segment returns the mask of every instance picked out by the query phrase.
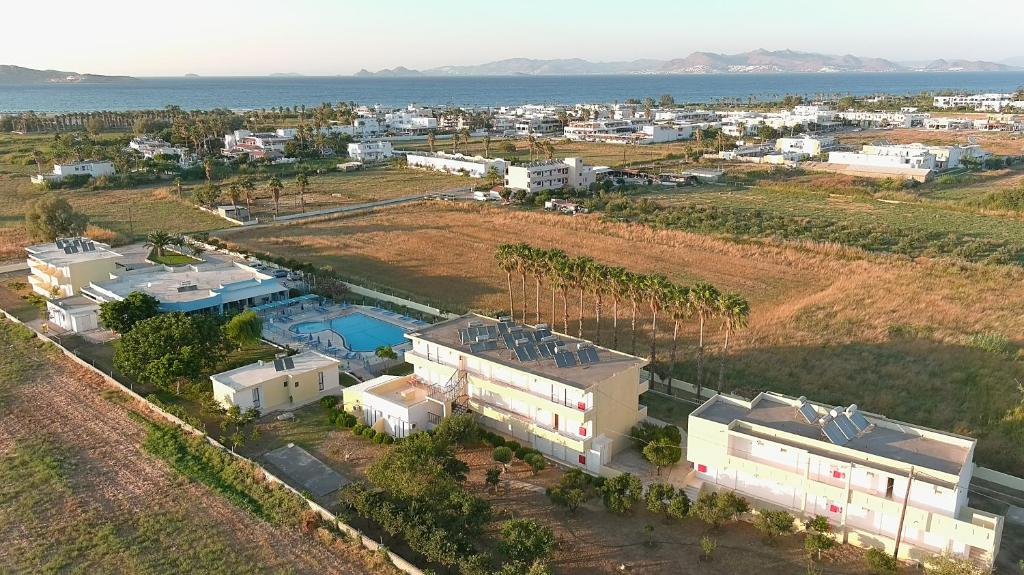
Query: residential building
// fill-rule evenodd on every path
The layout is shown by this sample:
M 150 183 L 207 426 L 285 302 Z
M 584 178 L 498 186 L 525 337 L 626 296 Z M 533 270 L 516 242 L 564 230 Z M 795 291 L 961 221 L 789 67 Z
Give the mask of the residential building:
M 159 308 L 161 312 L 217 313 L 240 310 L 270 302 L 288 299 L 288 288 L 278 279 L 240 263 L 215 261 L 173 267 L 157 265 L 110 274 L 105 280 L 94 280 L 81 290 L 82 294 L 99 303 L 123 299 L 133 292 L 139 291 L 151 295 L 160 302 Z
M 865 145 L 860 152 L 829 152 L 828 164 L 845 166 L 847 171 L 870 177 L 874 176 L 881 177 L 897 176 L 922 181 L 930 177 L 933 170 L 937 169 L 936 156 L 925 147 L 920 145 Z
M 864 547 L 883 547 L 891 554 L 900 539 L 899 558 L 922 559 L 942 552 L 990 563 L 998 553 L 1004 518 L 967 507 L 968 491 L 974 469 L 975 439 L 892 420 L 858 410 L 856 405 L 834 408 L 772 393 L 761 393 L 751 401 L 719 394 L 692 412 L 688 417 L 686 458 L 692 464 L 697 488 L 734 491 L 754 501 L 754 508 L 783 508 L 799 518 L 827 517 L 841 541 Z
M 647 363 L 644 359 L 593 345 L 589 342 L 553 332 L 545 325 L 530 326 L 518 324 L 508 317 L 497 320 L 473 313 L 405 334 L 413 348 L 405 352 L 405 360 L 415 366 L 413 375 L 401 384 L 393 383 L 376 393 L 378 397 L 400 398 L 409 403 L 426 400 L 435 404 L 415 413 L 407 409 L 404 421 L 388 424 L 393 428 L 430 428 L 448 415 L 467 410 L 477 415 L 482 425 L 505 434 L 562 463 L 600 474 L 615 454 L 628 446 L 630 428 L 646 417 L 646 406 L 639 405 L 639 395 L 648 389 L 640 370 Z M 367 416 L 365 405 L 388 414 L 378 403 L 359 399 L 364 421 L 371 421 L 375 415 Z M 346 394 L 345 409 L 360 411 Z M 420 396 L 417 387 L 427 392 Z
M 354 136 L 362 138 L 372 138 L 377 137 L 383 134 L 384 130 L 382 126 L 379 122 L 376 117 L 359 117 L 353 120 L 353 128 Z
M 48 298 L 65 298 L 80 294 L 80 290 L 94 281 L 107 280 L 115 270 L 115 263 L 122 255 L 111 250 L 109 245 L 81 237 L 75 238 L 60 238 L 53 242 L 33 245 L 26 248 L 29 271 L 28 281 L 34 292 Z
M 343 399 L 345 409 L 360 418 L 363 423 L 397 438 L 405 437 L 414 432 L 428 429 L 440 422 L 446 414 L 446 408 L 443 401 L 431 400 L 432 387 L 422 383 L 416 375 L 400 376 L 384 375 L 343 389 Z
M 508 167 L 505 179 L 505 186 L 514 189 L 521 189 L 533 193 L 544 190 L 551 190 L 564 188 L 573 189 L 585 189 L 595 182 L 594 170 L 580 158 L 566 158 L 562 160 L 551 160 L 534 162 L 522 165 L 513 165 Z
M 338 360 L 311 350 L 307 350 L 293 356 L 278 358 L 271 361 L 261 361 L 210 376 L 212 382 L 214 399 L 226 408 L 237 406 L 242 410 L 255 409 L 263 413 L 294 408 L 315 401 L 327 395 L 337 395 L 340 390 Z
M 1008 107 L 1024 108 L 1024 101 L 1017 101 L 1012 93 L 986 93 L 984 94 L 962 94 L 939 96 L 933 97 L 933 105 L 938 108 L 967 108 L 977 111 L 985 111 L 998 112 Z
M 405 110 L 385 114 L 384 119 L 386 128 L 391 132 L 410 134 L 421 133 L 438 128 L 438 120 L 431 116 L 422 114 L 419 110 Z
M 548 116 L 536 116 L 521 118 L 516 122 L 514 127 L 516 135 L 520 136 L 541 135 L 554 135 L 563 133 L 563 123 L 555 116 Z
M 601 137 L 612 135 L 634 135 L 642 125 L 628 120 L 593 120 L 572 122 L 565 126 L 563 132 L 566 139 L 577 141 L 599 141 Z
M 811 136 L 806 134 L 799 137 L 791 138 L 778 138 L 775 143 L 775 150 L 787 154 L 797 154 L 803 157 L 811 157 L 819 155 L 824 151 L 836 145 L 836 138 L 832 136 L 827 136 L 823 135 Z
M 99 325 L 98 317 L 99 311 L 99 304 L 81 295 L 76 295 L 68 297 L 47 300 L 47 317 L 50 322 L 68 332 L 80 333 L 98 329 Z
M 499 176 L 505 177 L 507 167 L 506 161 L 500 158 L 492 159 L 479 156 L 466 156 L 462 154 L 449 154 L 442 152 L 431 153 L 427 152 L 407 154 L 406 159 L 409 167 L 440 171 L 453 174 L 461 174 L 476 178 L 485 177 L 491 170 L 495 170 Z
M 141 137 L 135 137 L 129 143 L 128 147 L 142 154 L 144 158 L 150 159 L 160 156 L 177 156 L 179 165 L 186 167 L 195 164 L 195 157 L 188 149 L 182 146 L 174 146 L 168 142 L 157 138 Z
M 837 118 L 847 123 L 867 128 L 884 127 L 906 128 L 921 127 L 927 119 L 931 117 L 929 113 L 915 112 L 861 111 L 837 112 Z
M 360 162 L 372 162 L 383 161 L 391 158 L 393 154 L 393 147 L 391 141 L 368 141 L 349 143 L 347 146 L 347 151 L 350 158 Z
M 90 178 L 95 178 L 112 175 L 116 173 L 115 167 L 112 162 L 104 160 L 83 160 L 83 161 L 58 164 L 54 164 L 52 172 L 48 174 L 37 174 L 31 177 L 32 183 L 40 184 L 46 182 L 58 182 L 66 177 L 73 176 L 84 176 Z
M 963 158 L 968 158 L 983 161 L 992 155 L 984 151 L 978 144 L 958 145 L 927 145 L 918 143 L 890 145 L 863 145 L 861 154 L 876 155 L 894 155 L 911 157 L 923 153 L 931 154 L 934 158 L 933 169 L 938 170 L 950 169 L 960 167 Z
M 969 130 L 974 129 L 974 120 L 962 118 L 933 117 L 925 120 L 923 124 L 923 128 L 938 130 Z

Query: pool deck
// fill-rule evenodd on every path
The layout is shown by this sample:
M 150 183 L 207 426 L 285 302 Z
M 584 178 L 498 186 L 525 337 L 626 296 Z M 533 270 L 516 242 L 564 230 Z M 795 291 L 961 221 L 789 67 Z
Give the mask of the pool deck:
M 293 329 L 296 325 L 313 322 L 328 322 L 333 319 L 355 313 L 359 313 L 399 327 L 406 331 L 421 329 L 429 324 L 425 322 L 383 309 L 370 306 L 343 304 L 322 307 L 312 303 L 306 302 L 269 313 L 264 315 L 264 338 L 279 345 L 302 349 L 312 349 L 339 359 L 343 370 L 350 371 L 360 369 L 370 371 L 373 365 L 387 361 L 377 357 L 374 351 L 355 351 L 347 349 L 343 335 L 331 329 L 325 329 L 307 334 L 298 334 Z M 406 350 L 411 348 L 411 343 L 407 342 L 392 346 L 400 358 Z M 326 346 L 329 341 L 332 347 Z

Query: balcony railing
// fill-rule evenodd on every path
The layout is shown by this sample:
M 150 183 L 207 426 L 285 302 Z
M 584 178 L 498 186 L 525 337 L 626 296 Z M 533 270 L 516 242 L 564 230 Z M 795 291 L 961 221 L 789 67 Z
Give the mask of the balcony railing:
M 546 431 L 563 437 L 571 441 L 580 442 L 586 441 L 589 437 L 582 437 L 576 434 L 571 433 L 540 422 L 527 415 L 521 414 L 502 405 L 491 402 L 479 396 L 471 396 L 471 400 L 485 405 L 506 416 L 524 423 L 530 426 L 542 429 Z

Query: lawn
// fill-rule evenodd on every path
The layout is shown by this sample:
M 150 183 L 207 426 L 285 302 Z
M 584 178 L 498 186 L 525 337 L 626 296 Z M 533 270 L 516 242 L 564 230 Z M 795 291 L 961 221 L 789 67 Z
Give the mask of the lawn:
M 1024 363 L 1017 359 L 1024 323 L 1016 302 L 1024 298 L 1024 271 L 1014 267 L 965 265 L 923 259 L 914 261 L 827 246 L 732 241 L 694 234 L 605 221 L 597 215 L 571 216 L 462 203 L 422 203 L 373 213 L 257 230 L 241 230 L 228 239 L 245 247 L 307 261 L 410 293 L 425 303 L 460 312 L 471 309 L 494 314 L 508 309 L 505 276 L 494 267 L 493 252 L 498 243 L 525 240 L 537 247 L 556 247 L 638 272 L 659 272 L 685 285 L 702 279 L 747 297 L 752 307 L 750 326 L 730 342 L 725 388 L 749 394 L 766 388 L 836 404 L 858 403 L 864 409 L 918 424 L 979 436 L 976 461 L 1017 475 L 1024 473 L 1024 453 L 1015 447 L 1024 437 L 1024 421 L 1017 410 L 1021 399 L 1015 380 L 1024 380 Z M 683 322 L 677 378 L 693 381 L 694 322 Z M 717 382 L 721 338 L 716 321 L 708 331 L 712 384 Z M 626 348 L 629 334 L 628 305 L 619 310 L 619 348 Z M 638 350 L 648 348 L 649 314 L 640 307 Z M 604 342 L 610 337 L 611 303 L 604 300 Z M 550 321 L 550 291 L 542 292 L 542 321 Z M 662 320 L 660 342 L 665 351 L 671 325 Z M 587 301 L 587 335 L 594 328 Z M 994 223 L 989 233 L 1008 235 L 1019 232 L 998 230 Z M 516 281 L 516 300 L 522 300 Z
M 179 266 L 188 264 L 199 263 L 201 260 L 182 254 L 167 250 L 161 255 L 156 254 L 156 250 L 152 250 L 147 257 L 148 261 L 169 266 Z

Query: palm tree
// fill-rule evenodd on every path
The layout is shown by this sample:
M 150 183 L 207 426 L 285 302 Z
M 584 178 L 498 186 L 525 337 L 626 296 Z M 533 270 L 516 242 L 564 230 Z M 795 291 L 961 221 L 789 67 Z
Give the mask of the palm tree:
M 578 331 L 577 337 L 583 340 L 584 299 L 584 295 L 588 286 L 588 277 L 591 267 L 596 264 L 591 258 L 584 256 L 578 256 L 573 259 L 570 268 L 570 280 L 573 287 L 578 290 L 579 298 Z
M 235 183 L 228 186 L 228 195 L 234 209 L 235 207 L 236 209 L 238 200 L 241 199 L 242 193 L 239 184 Z
M 555 149 L 553 144 L 547 141 L 544 145 L 544 151 L 546 159 L 551 160 L 555 153 Z
M 556 297 L 558 290 L 558 278 L 563 261 L 567 259 L 566 255 L 562 250 L 556 249 L 551 249 L 546 251 L 545 256 L 545 265 L 546 275 L 551 291 L 551 326 L 557 325 L 557 319 L 555 307 L 556 303 Z
M 173 182 L 176 188 L 177 194 L 179 199 L 181 199 L 182 195 L 182 181 L 180 177 L 176 177 Z
M 568 291 L 572 285 L 573 263 L 569 258 L 564 256 L 555 260 L 555 265 L 553 279 L 553 286 L 560 293 L 562 302 L 562 313 L 563 333 L 568 335 L 568 305 L 567 301 Z
M 697 354 L 697 400 L 701 401 L 704 374 L 703 370 L 704 352 L 704 330 L 706 321 L 716 312 L 718 306 L 719 292 L 714 286 L 704 282 L 700 282 L 690 289 L 688 294 L 693 312 L 697 315 L 699 322 L 699 336 Z
M 148 234 L 146 240 L 145 247 L 149 247 L 153 249 L 158 257 L 162 257 L 166 247 L 172 244 L 173 240 L 172 236 L 169 233 L 161 231 L 156 231 Z
M 673 328 L 672 343 L 669 361 L 668 394 L 672 395 L 672 375 L 675 371 L 679 328 L 681 323 L 692 316 L 692 310 L 690 306 L 689 293 L 689 288 L 684 286 L 673 286 L 670 292 L 666 303 L 671 315 L 673 322 Z
M 618 348 L 618 330 L 617 326 L 618 314 L 618 310 L 620 301 L 627 298 L 628 290 L 627 281 L 628 277 L 628 273 L 623 267 L 608 268 L 607 273 L 610 284 L 609 289 L 613 303 L 613 334 L 612 349 Z
M 519 242 L 512 246 L 512 257 L 517 273 L 521 275 L 522 295 L 522 303 L 521 322 L 526 325 L 527 307 L 527 289 L 526 285 L 529 268 L 528 262 L 530 255 L 531 246 L 523 242 Z
M 203 164 L 205 177 L 208 183 L 212 182 L 212 178 L 214 167 L 214 162 L 212 158 L 208 157 L 204 159 Z
M 464 146 L 464 150 L 468 150 L 468 147 L 470 139 L 470 133 L 469 129 L 464 127 L 454 137 L 461 138 L 460 141 Z
M 239 185 L 243 193 L 247 208 L 247 212 L 251 214 L 251 204 L 254 198 L 255 184 L 251 177 L 244 177 L 241 181 Z
M 724 384 L 725 365 L 730 337 L 736 330 L 746 327 L 750 311 L 749 303 L 741 295 L 734 293 L 720 295 L 717 301 L 719 315 L 723 321 L 722 328 L 724 332 L 724 340 L 721 352 L 718 386 L 718 392 L 722 391 Z
M 275 217 L 279 215 L 279 205 L 281 193 L 283 189 L 283 184 L 278 176 L 274 175 L 269 180 L 267 185 L 272 195 L 274 203 Z
M 501 244 L 496 249 L 494 256 L 499 268 L 506 273 L 509 301 L 509 312 L 510 316 L 514 316 L 514 299 L 512 285 L 512 272 L 516 270 L 516 263 L 513 254 L 513 246 L 510 244 Z
M 309 184 L 309 180 L 307 175 L 301 172 L 296 178 L 296 182 L 298 189 L 298 197 L 300 204 L 300 210 L 304 213 L 304 196 Z
M 549 260 L 547 250 L 536 248 L 531 248 L 529 254 L 527 265 L 531 274 L 534 278 L 535 282 L 535 325 L 541 323 L 540 297 L 541 291 L 541 279 L 548 277 L 549 271 Z
M 427 142 L 431 153 L 434 153 L 435 149 L 435 143 L 436 139 L 435 132 L 432 130 L 427 133 Z
M 490 135 L 485 135 L 482 140 L 483 145 L 484 149 L 484 157 L 490 157 L 490 153 L 491 139 Z
M 627 272 L 627 278 L 626 282 L 627 288 L 627 296 L 631 304 L 631 354 L 635 355 L 636 349 L 636 329 L 637 307 L 644 294 L 644 276 L 631 272 Z
M 653 366 L 656 360 L 657 328 L 657 314 L 664 307 L 667 297 L 672 285 L 665 276 L 658 274 L 653 274 L 645 277 L 643 284 L 644 297 L 648 304 L 652 315 L 651 324 L 651 344 L 649 360 L 652 368 L 652 383 L 653 381 Z
M 600 344 L 601 340 L 601 318 L 603 303 L 603 296 L 610 292 L 609 277 L 610 271 L 609 267 L 599 263 L 595 263 L 588 268 L 586 276 L 586 283 L 588 288 L 594 299 L 595 309 L 595 324 L 594 341 Z
M 529 135 L 527 139 L 528 144 L 528 148 L 530 152 L 530 161 L 532 162 L 534 158 L 534 154 L 537 149 L 538 141 L 533 135 Z

